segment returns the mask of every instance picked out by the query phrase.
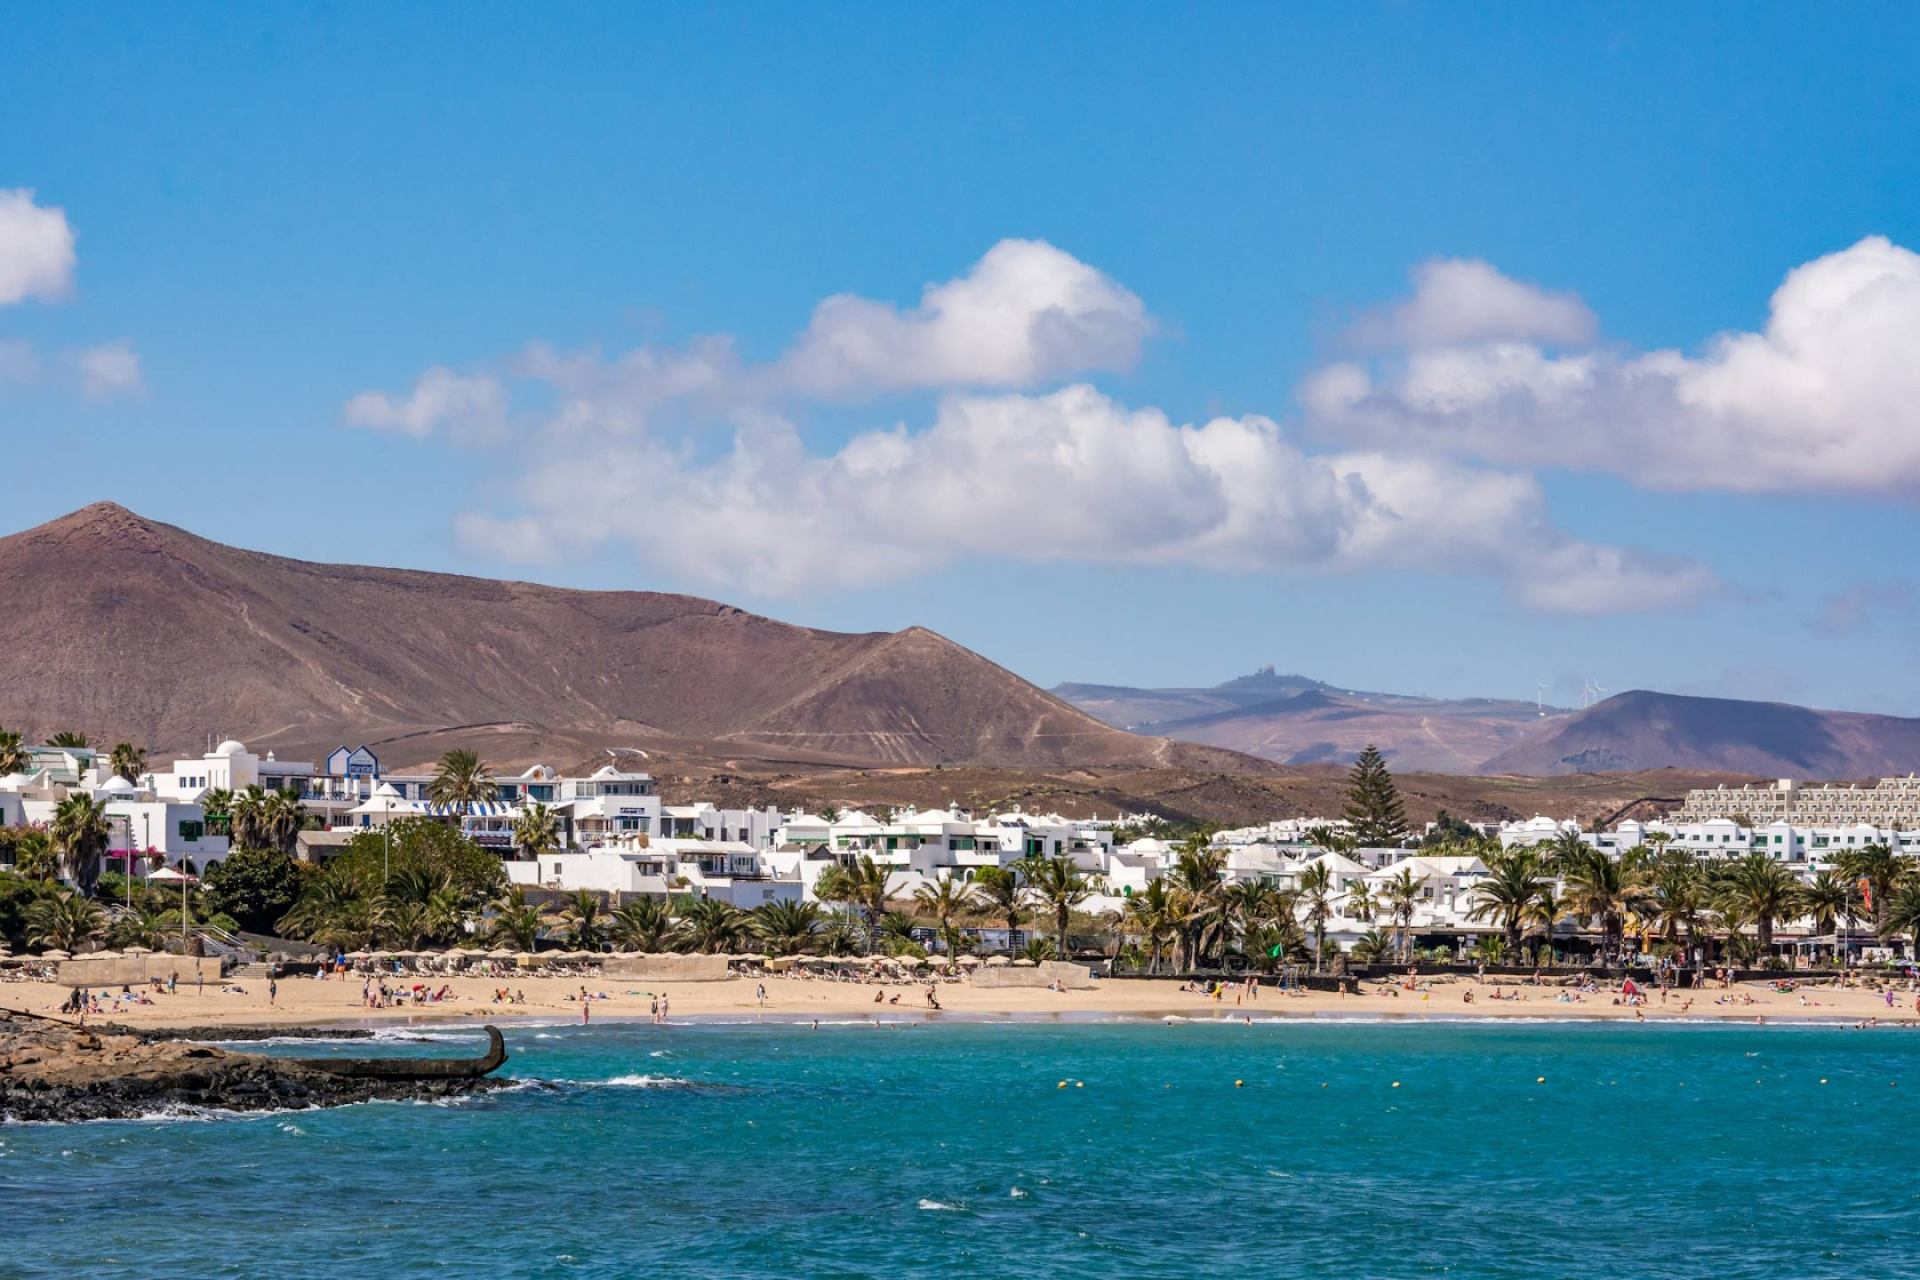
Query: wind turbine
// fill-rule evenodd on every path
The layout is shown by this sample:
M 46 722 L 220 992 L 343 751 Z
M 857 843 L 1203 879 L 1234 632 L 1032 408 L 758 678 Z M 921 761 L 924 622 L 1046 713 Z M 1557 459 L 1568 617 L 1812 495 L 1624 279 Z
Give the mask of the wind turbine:
M 1544 694 L 1546 686 L 1545 682 L 1537 682 L 1536 687 L 1536 708 L 1538 716 L 1544 718 Z
M 1590 707 L 1598 697 L 1608 691 L 1589 678 L 1584 681 L 1583 694 L 1583 709 Z

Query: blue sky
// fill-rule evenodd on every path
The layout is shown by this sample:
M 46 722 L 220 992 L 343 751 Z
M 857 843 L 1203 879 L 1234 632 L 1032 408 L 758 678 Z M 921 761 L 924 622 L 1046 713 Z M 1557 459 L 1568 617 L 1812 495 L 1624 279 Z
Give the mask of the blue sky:
M 807 624 L 858 630 L 927 624 L 1039 682 L 1212 683 L 1269 662 L 1356 688 L 1574 700 L 1580 680 L 1920 714 L 1914 652 L 1919 426 L 1899 351 L 1920 349 L 1912 254 L 1920 244 L 1920 96 L 1912 93 L 1913 10 L 1771 6 L 1055 6 L 197 8 L 14 7 L 0 51 L 0 187 L 63 219 L 73 254 L 8 292 L 0 217 L 0 524 L 21 529 L 103 496 L 224 541 L 281 553 L 605 587 L 692 590 Z M 669 394 L 615 375 L 634 354 L 681 368 L 701 335 L 728 335 L 725 361 L 691 360 L 708 391 Z M 996 356 L 1055 286 L 1095 302 Z M 921 290 L 952 280 L 981 286 L 978 309 L 933 316 Z M 450 406 L 418 398 L 430 369 L 454 380 Z M 868 300 L 853 319 L 814 311 L 837 294 Z M 1433 263 L 1486 263 L 1487 275 L 1415 274 Z M 848 332 L 887 355 L 847 363 Z

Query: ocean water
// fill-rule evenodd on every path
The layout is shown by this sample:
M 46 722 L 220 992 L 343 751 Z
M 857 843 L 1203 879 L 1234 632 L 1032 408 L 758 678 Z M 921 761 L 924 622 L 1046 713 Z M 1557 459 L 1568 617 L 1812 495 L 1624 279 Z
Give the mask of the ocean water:
M 897 1030 L 858 1026 L 601 1024 L 510 1029 L 511 1074 L 535 1084 L 454 1105 L 375 1104 L 322 1112 L 0 1128 L 0 1277 L 208 1277 L 1045 1276 L 1895 1277 L 1920 1275 L 1920 1178 L 1912 1137 L 1920 1088 L 1920 1032 L 1829 1027 L 1603 1026 L 1569 1023 L 1408 1025 L 1280 1022 L 943 1023 Z M 478 1038 L 454 1032 L 385 1044 L 393 1052 L 461 1052 Z

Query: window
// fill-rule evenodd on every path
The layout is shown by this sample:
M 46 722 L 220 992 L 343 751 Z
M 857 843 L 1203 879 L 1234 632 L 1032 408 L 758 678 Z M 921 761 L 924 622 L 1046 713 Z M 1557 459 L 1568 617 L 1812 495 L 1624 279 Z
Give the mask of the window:
M 181 840 L 187 842 L 197 842 L 202 839 L 204 831 L 204 825 L 203 821 L 181 820 L 178 825 L 178 832 Z

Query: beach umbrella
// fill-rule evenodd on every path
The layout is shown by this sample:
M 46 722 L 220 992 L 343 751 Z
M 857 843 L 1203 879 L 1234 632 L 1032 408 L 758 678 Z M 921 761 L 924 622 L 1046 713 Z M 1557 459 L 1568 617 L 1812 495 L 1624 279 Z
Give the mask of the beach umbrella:
M 487 958 L 495 960 L 499 960 L 512 959 L 514 954 L 512 951 L 502 948 L 496 948 L 484 953 Z
M 982 962 L 978 956 L 970 955 L 966 955 L 959 958 L 958 962 L 961 966 L 969 968 L 978 967 Z
M 39 958 L 49 960 L 64 960 L 72 958 L 70 953 L 61 949 L 54 949 L 43 952 Z
M 354 960 L 364 960 L 370 958 L 370 953 L 364 950 L 357 950 L 347 954 L 347 959 Z
M 151 949 L 138 945 L 134 945 L 124 948 L 124 954 L 129 956 L 151 954 Z
M 540 958 L 536 954 L 529 952 L 519 952 L 514 957 L 516 964 L 522 967 L 531 967 L 540 962 Z
M 994 955 L 987 958 L 985 964 L 991 967 L 1003 967 L 1007 966 L 1011 963 L 1010 958 L 1004 955 Z
M 1020 957 L 1011 963 L 1016 967 L 1036 967 L 1036 961 L 1026 957 Z

